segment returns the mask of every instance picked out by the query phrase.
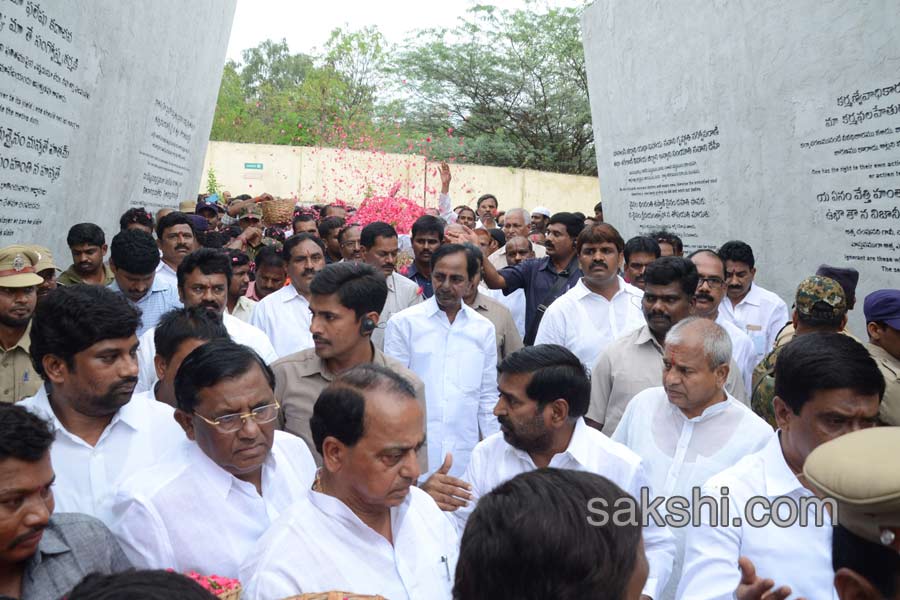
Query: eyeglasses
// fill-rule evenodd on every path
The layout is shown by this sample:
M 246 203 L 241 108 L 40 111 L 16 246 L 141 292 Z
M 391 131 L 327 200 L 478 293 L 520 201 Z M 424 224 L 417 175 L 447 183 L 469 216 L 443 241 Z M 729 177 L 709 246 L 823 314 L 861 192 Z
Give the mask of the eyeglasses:
M 716 277 L 700 277 L 698 281 L 698 288 L 704 284 L 705 284 L 711 289 L 719 289 L 724 286 L 725 282 L 722 278 Z
M 194 411 L 193 414 L 197 416 L 221 433 L 233 433 L 243 428 L 246 419 L 251 419 L 258 425 L 265 424 L 274 421 L 278 416 L 280 405 L 277 401 L 273 403 L 258 407 L 247 413 L 235 413 L 222 416 L 214 420 L 209 419 Z

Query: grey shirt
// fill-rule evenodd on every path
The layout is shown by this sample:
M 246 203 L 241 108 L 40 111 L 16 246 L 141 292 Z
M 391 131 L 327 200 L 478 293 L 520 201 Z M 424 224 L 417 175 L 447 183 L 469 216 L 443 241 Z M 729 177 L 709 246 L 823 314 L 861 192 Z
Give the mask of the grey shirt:
M 93 573 L 110 574 L 122 571 L 132 567 L 113 535 L 102 522 L 91 516 L 75 513 L 60 513 L 52 516 L 35 553 L 27 563 L 23 576 L 21 600 L 57 600 L 66 594 L 87 575 Z

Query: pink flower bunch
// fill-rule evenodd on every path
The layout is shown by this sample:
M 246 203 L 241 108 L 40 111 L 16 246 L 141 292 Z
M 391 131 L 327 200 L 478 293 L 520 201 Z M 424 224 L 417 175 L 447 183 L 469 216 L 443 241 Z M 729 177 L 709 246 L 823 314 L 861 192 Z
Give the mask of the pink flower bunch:
M 237 589 L 241 587 L 239 580 L 215 575 L 204 576 L 192 570 L 183 574 L 200 584 L 205 589 L 213 594 L 218 596 Z
M 406 234 L 410 233 L 412 226 L 417 219 L 425 214 L 424 208 L 409 199 L 386 196 L 376 196 L 364 200 L 354 215 L 348 219 L 348 223 L 364 226 L 370 223 L 378 221 L 385 222 L 393 226 L 399 234 Z

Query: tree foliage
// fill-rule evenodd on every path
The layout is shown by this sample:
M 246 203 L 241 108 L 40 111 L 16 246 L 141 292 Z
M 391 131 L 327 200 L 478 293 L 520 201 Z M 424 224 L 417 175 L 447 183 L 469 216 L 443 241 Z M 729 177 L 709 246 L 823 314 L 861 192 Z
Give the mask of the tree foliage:
M 392 47 L 374 27 L 352 32 L 334 29 L 322 52 L 315 56 L 291 53 L 285 41 L 267 41 L 243 52 L 243 64 L 229 63 L 225 66 L 210 139 L 241 142 L 333 146 L 426 154 L 431 159 L 446 159 L 570 173 L 597 174 L 578 9 L 564 8 L 537 10 L 531 6 L 514 12 L 487 6 L 474 6 L 456 27 L 418 31 L 399 48 Z

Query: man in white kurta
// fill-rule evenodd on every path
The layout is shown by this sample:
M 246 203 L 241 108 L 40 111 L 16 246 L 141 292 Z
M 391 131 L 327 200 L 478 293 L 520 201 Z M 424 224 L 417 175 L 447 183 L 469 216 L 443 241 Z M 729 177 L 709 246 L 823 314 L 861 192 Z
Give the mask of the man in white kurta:
M 313 340 L 309 328 L 311 321 L 309 306 L 309 285 L 314 275 L 325 266 L 325 252 L 323 242 L 310 234 L 299 234 L 287 239 L 283 249 L 290 284 L 263 298 L 256 306 L 250 324 L 261 330 L 271 342 L 279 358 L 313 347 Z
M 155 569 L 173 569 L 179 572 L 195 570 L 201 573 L 237 578 L 240 565 L 259 538 L 276 518 L 306 494 L 315 476 L 315 464 L 305 444 L 298 437 L 276 430 L 273 445 L 263 466 L 261 495 L 249 482 L 239 480 L 217 464 L 194 443 L 186 439 L 167 459 L 136 473 L 121 486 L 114 502 L 112 529 L 124 551 L 136 568 Z
M 414 485 L 420 473 L 415 451 L 424 444 L 424 416 L 411 383 L 387 368 L 367 363 L 343 372 L 318 398 L 311 422 L 315 445 L 324 462 L 311 492 L 272 524 L 241 567 L 240 578 L 245 587 L 243 598 L 250 600 L 267 600 L 311 592 L 338 590 L 359 594 L 379 595 L 394 600 L 450 600 L 458 548 L 456 530 L 427 494 Z
M 690 254 L 689 259 L 697 267 L 699 278 L 692 315 L 713 320 L 728 333 L 732 343 L 732 357 L 741 372 L 747 397 L 752 397 L 752 375 L 757 363 L 755 349 L 751 340 L 746 333 L 731 322 L 719 309 L 720 305 L 725 297 L 726 284 L 724 262 L 713 250 L 703 249 Z
M 424 383 L 427 407 L 427 435 L 429 471 L 433 472 L 441 465 L 448 453 L 453 455 L 450 474 L 458 476 L 464 471 L 472 450 L 479 441 L 497 431 L 499 427 L 492 412 L 496 399 L 496 342 L 494 325 L 462 301 L 477 271 L 469 275 L 467 254 L 463 246 L 452 244 L 440 248 L 434 255 L 432 275 L 435 295 L 424 302 L 394 315 L 388 324 L 385 337 L 385 353 L 416 373 Z
M 494 411 L 501 424 L 501 431 L 485 439 L 476 446 L 462 480 L 470 485 L 468 504 L 453 509 L 445 495 L 430 481 L 424 486 L 452 518 L 461 534 L 480 497 L 517 475 L 543 467 L 587 471 L 606 477 L 638 500 L 644 488 L 650 488 L 640 456 L 587 425 L 582 418 L 589 402 L 590 386 L 581 361 L 565 348 L 557 346 L 531 346 L 516 352 L 500 365 L 499 398 Z M 652 521 L 643 533 L 650 573 L 643 593 L 655 599 L 668 579 L 675 548 L 672 534 Z M 552 398 L 529 398 L 526 391 L 533 382 L 540 389 L 551 390 Z
M 726 273 L 727 297 L 719 306 L 720 313 L 739 328 L 747 333 L 754 345 L 754 366 L 759 363 L 774 346 L 778 332 L 791 320 L 786 303 L 776 294 L 759 286 L 755 281 L 755 260 L 751 247 L 743 242 L 735 241 L 727 243 L 720 248 L 718 254 L 725 264 Z
M 884 384 L 877 367 L 861 344 L 840 333 L 812 333 L 795 339 L 780 352 L 775 373 L 775 417 L 780 429 L 769 437 L 764 447 L 706 481 L 700 492 L 720 503 L 727 491 L 729 511 L 727 518 L 717 515 L 720 522 L 713 524 L 710 510 L 700 510 L 700 526 L 687 529 L 683 571 L 677 597 L 684 600 L 731 599 L 741 577 L 738 565 L 739 557 L 749 558 L 759 576 L 792 588 L 792 598 L 823 599 L 835 598 L 831 557 L 832 519 L 824 504 L 813 502 L 815 494 L 798 477 L 808 454 L 818 446 L 849 432 L 875 425 Z M 776 510 L 779 520 L 769 519 Z
M 618 290 L 610 300 L 590 290 L 584 283 L 584 278 L 575 286 L 551 304 L 543 316 L 534 344 L 559 344 L 569 349 L 579 357 L 587 369 L 592 369 L 600 355 L 612 341 L 643 326 L 645 322 L 641 306 L 642 291 L 617 276 Z
M 270 342 L 263 332 L 257 328 L 225 312 L 220 314 L 224 325 L 230 337 L 234 342 L 251 347 L 268 363 L 274 362 L 278 357 Z M 138 351 L 138 358 L 139 370 L 138 381 L 135 392 L 151 391 L 158 379 L 154 365 L 154 358 L 156 354 L 155 339 L 156 328 L 150 328 L 140 338 L 140 345 Z
M 718 364 L 718 360 L 727 359 L 730 340 L 723 328 L 710 321 L 697 318 L 680 321 L 667 335 L 663 387 L 650 388 L 639 393 L 628 405 L 612 437 L 632 450 L 641 457 L 655 495 L 664 497 L 679 496 L 690 499 L 692 489 L 701 485 L 711 476 L 737 463 L 741 458 L 762 448 L 771 436 L 772 428 L 748 408 L 724 390 L 725 377 L 723 367 L 728 368 L 728 361 Z M 681 573 L 686 529 L 672 528 L 676 540 L 677 552 L 669 585 L 660 596 L 660 600 L 674 599 Z M 708 340 L 719 345 L 724 354 L 720 357 L 708 354 L 703 344 Z M 681 368 L 688 368 L 691 374 L 687 386 L 681 374 Z M 671 390 L 673 401 L 668 400 L 667 389 Z
M 135 394 L 130 401 L 118 410 L 104 430 L 96 444 L 92 445 L 65 428 L 54 413 L 49 401 L 46 388 L 42 388 L 35 396 L 22 401 L 21 405 L 49 421 L 57 434 L 51 449 L 51 457 L 56 475 L 53 491 L 58 512 L 84 513 L 96 517 L 109 526 L 111 519 L 113 498 L 122 482 L 135 471 L 151 466 L 185 439 L 184 433 L 174 420 L 172 407 L 151 399 L 147 394 Z

